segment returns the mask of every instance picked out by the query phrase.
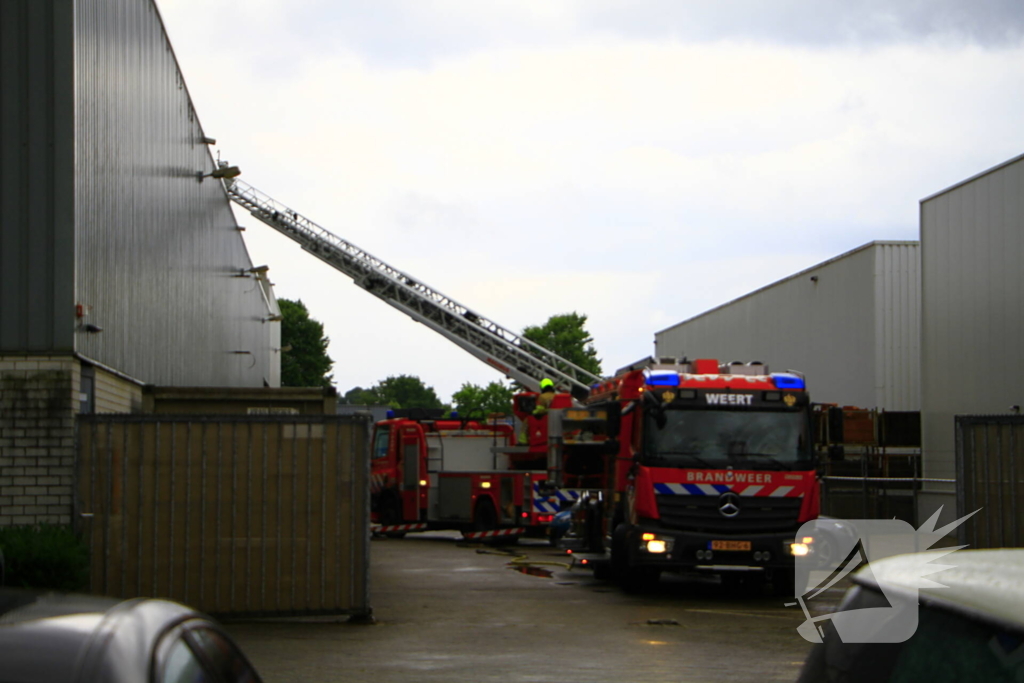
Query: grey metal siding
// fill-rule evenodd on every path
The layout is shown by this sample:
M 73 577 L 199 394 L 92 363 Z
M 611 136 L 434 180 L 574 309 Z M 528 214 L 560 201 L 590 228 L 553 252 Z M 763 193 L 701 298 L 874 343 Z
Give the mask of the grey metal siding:
M 69 350 L 73 348 L 73 322 L 74 208 L 73 204 L 74 138 L 73 0 L 4 0 L 0 8 L 0 222 L 0 350 L 36 351 Z
M 924 467 L 926 477 L 954 477 L 954 416 L 1007 413 L 1012 405 L 1024 405 L 1024 393 L 1020 381 L 1024 371 L 1021 342 L 1024 337 L 1024 275 L 1019 264 L 1024 254 L 1024 156 L 921 202 L 922 280 L 922 392 Z
M 920 249 L 916 243 L 879 243 L 875 248 L 876 262 L 875 276 L 876 298 L 875 306 L 876 324 L 876 406 L 898 411 L 920 410 Z
M 917 366 L 919 362 L 917 342 L 919 290 L 917 244 L 910 242 L 874 242 L 842 255 L 656 334 L 656 354 L 713 357 L 723 360 L 761 360 L 773 370 L 798 369 L 807 375 L 809 391 L 815 401 L 894 410 L 916 410 L 918 406 Z
M 89 315 L 81 321 L 102 327 L 102 333 L 78 333 L 77 351 L 148 383 L 167 385 L 224 386 L 258 386 L 277 377 L 271 369 L 279 355 L 272 349 L 274 324 L 263 321 L 271 314 L 254 275 L 246 273 L 252 265 L 220 181 L 208 178 L 200 181 L 197 174 L 210 172 L 215 165 L 155 4 L 150 0 L 78 0 L 76 18 L 77 58 L 76 184 L 78 241 L 76 296 Z

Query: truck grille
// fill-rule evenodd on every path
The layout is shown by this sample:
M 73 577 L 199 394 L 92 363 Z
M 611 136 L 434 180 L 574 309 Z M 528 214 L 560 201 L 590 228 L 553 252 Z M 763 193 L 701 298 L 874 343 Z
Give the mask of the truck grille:
M 728 534 L 740 534 L 782 532 L 796 529 L 802 498 L 745 497 L 741 499 L 740 510 L 736 516 L 728 518 L 719 513 L 720 500 L 715 496 L 657 495 L 656 499 L 662 523 L 666 528 L 696 532 Z

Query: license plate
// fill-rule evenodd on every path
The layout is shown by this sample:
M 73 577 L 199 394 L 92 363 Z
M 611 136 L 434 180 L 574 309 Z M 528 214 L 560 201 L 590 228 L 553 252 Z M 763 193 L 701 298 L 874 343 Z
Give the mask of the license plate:
M 749 541 L 721 540 L 714 540 L 710 542 L 710 550 L 727 551 L 751 551 L 751 542 Z

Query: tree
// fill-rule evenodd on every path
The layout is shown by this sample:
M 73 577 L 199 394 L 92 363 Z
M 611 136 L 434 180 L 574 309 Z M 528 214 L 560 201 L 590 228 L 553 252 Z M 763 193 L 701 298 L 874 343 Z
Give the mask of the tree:
M 470 383 L 464 383 L 458 392 L 453 394 L 452 399 L 455 409 L 461 418 L 483 419 L 494 413 L 507 414 L 511 411 L 512 395 L 512 389 L 497 381 L 493 381 L 484 388 Z
M 347 405 L 377 405 L 378 397 L 374 391 L 357 386 L 351 389 L 341 397 L 340 402 Z
M 390 376 L 359 395 L 365 403 L 377 405 L 388 405 L 393 408 L 445 408 L 445 406 L 436 394 L 434 389 L 425 385 L 417 376 L 401 375 Z
M 308 310 L 301 300 L 277 299 L 282 316 L 281 329 L 281 346 L 288 351 L 282 351 L 281 366 L 281 386 L 297 387 L 332 386 L 333 376 L 328 374 L 334 362 L 327 353 L 329 340 L 324 334 L 322 323 L 310 317 Z
M 593 345 L 593 339 L 584 327 L 588 317 L 575 312 L 551 316 L 543 326 L 529 326 L 524 328 L 522 336 L 547 349 L 559 356 L 596 375 L 601 376 L 601 362 Z

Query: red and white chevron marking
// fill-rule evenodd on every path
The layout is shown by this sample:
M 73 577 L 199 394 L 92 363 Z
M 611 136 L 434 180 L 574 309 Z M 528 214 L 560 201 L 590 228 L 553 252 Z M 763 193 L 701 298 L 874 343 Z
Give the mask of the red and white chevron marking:
M 472 540 L 501 537 L 516 536 L 523 534 L 526 530 L 524 527 L 518 527 L 514 528 L 484 531 L 468 532 L 463 533 L 464 538 Z
M 413 523 L 411 524 L 388 525 L 372 524 L 370 526 L 370 531 L 373 533 L 410 532 L 415 531 L 422 531 L 427 529 L 427 523 Z

